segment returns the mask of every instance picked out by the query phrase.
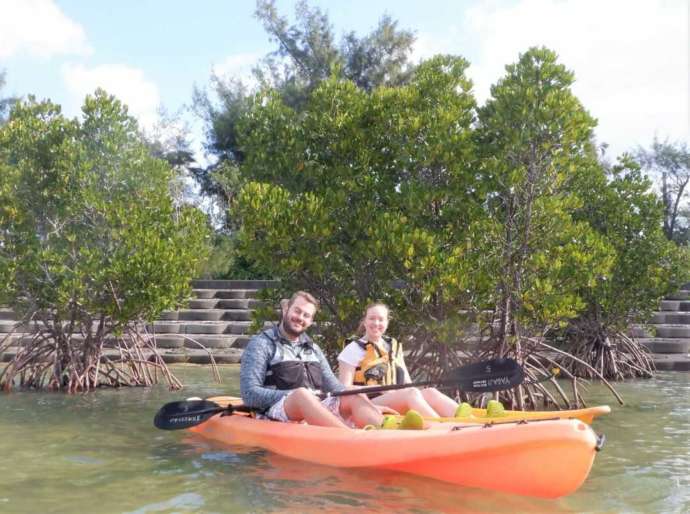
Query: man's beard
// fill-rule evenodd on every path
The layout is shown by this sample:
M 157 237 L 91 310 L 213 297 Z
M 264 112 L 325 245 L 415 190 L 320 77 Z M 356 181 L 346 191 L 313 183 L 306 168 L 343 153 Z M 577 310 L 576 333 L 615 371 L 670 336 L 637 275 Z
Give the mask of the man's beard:
M 290 338 L 298 338 L 304 331 L 304 329 L 300 329 L 299 332 L 295 332 L 289 327 L 289 323 L 288 323 L 284 321 L 281 325 L 281 327 L 284 333 Z

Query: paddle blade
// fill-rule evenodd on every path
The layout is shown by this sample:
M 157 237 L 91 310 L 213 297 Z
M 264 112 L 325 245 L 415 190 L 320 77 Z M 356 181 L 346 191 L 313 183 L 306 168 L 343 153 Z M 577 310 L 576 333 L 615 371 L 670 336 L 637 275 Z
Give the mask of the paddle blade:
M 461 391 L 482 393 L 510 389 L 524 382 L 524 372 L 517 362 L 510 358 L 497 358 L 463 366 L 452 371 L 445 376 L 443 382 L 451 384 L 455 384 Z
M 154 420 L 154 426 L 160 429 L 167 430 L 173 430 L 184 429 L 192 427 L 202 423 L 214 415 L 223 411 L 226 409 L 213 402 L 205 400 L 191 400 L 189 401 L 178 401 L 165 404 L 156 414 Z

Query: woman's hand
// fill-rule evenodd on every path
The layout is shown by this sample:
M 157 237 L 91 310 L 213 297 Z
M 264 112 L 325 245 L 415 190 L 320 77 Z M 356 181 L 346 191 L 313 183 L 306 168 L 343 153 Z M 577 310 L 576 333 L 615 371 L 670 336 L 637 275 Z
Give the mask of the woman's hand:
M 389 407 L 381 405 L 375 405 L 378 410 L 380 414 L 385 415 L 385 414 L 400 415 L 399 412 Z

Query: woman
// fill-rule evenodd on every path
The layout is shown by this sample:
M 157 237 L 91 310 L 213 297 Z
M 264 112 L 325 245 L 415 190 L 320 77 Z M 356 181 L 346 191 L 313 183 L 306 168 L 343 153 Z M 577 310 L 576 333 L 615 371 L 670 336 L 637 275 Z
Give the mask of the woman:
M 384 303 L 373 303 L 367 307 L 359 328 L 362 337 L 351 341 L 338 356 L 340 381 L 346 386 L 357 385 L 383 385 L 407 383 L 411 382 L 410 376 L 405 364 L 402 347 L 395 339 L 385 335 L 389 321 L 389 309 Z M 420 389 L 412 387 L 386 392 L 372 399 L 373 403 L 378 406 L 391 409 L 401 413 L 413 410 L 426 417 L 454 417 L 459 405 L 450 398 L 433 388 Z

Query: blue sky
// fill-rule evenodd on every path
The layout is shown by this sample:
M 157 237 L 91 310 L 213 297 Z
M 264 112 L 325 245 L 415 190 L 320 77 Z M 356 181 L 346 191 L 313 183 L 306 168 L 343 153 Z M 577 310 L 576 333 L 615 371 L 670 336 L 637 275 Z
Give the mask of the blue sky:
M 654 136 L 688 142 L 688 69 L 688 0 L 395 0 L 310 1 L 327 11 L 338 36 L 351 29 L 361 35 L 373 29 L 382 15 L 388 12 L 402 27 L 416 32 L 415 61 L 439 53 L 461 54 L 471 62 L 469 72 L 480 104 L 489 96 L 489 87 L 503 74 L 503 67 L 532 45 L 547 45 L 559 54 L 562 62 L 576 73 L 574 90 L 587 109 L 599 120 L 598 141 L 609 143 L 612 157 L 637 145 L 649 145 Z M 0 68 L 8 72 L 4 95 L 34 95 L 60 103 L 68 115 L 76 115 L 85 94 L 100 86 L 122 99 L 146 127 L 155 122 L 159 105 L 173 113 L 190 102 L 194 85 L 207 86 L 212 70 L 227 76 L 246 76 L 253 62 L 274 48 L 254 14 L 254 0 L 122 0 L 115 2 L 79 0 L 0 0 Z M 277 4 L 280 12 L 293 18 L 296 1 L 280 0 Z M 198 145 L 201 138 L 198 123 L 193 130 Z

